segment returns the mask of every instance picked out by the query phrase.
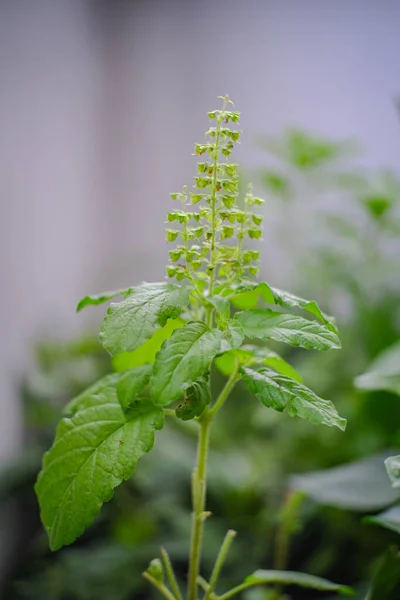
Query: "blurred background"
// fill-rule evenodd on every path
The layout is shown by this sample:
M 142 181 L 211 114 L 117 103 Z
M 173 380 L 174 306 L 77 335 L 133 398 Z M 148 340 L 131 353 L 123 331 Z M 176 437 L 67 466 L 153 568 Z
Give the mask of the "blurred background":
M 356 586 L 363 599 L 379 558 L 397 539 L 397 534 L 363 522 L 364 515 L 392 506 L 399 497 L 386 478 L 382 459 L 400 444 L 400 404 L 393 391 L 356 391 L 353 378 L 366 371 L 373 360 L 400 337 L 400 178 L 399 56 L 400 50 L 400 3 L 390 0 L 203 0 L 81 1 L 4 0 L 0 1 L 0 207 L 1 328 L 0 385 L 0 565 L 5 599 L 149 598 L 151 593 L 138 577 L 160 541 L 167 540 L 184 576 L 189 521 L 187 479 L 194 453 L 191 432 L 163 432 L 164 440 L 125 492 L 117 495 L 97 524 L 77 546 L 50 557 L 40 525 L 32 489 L 43 449 L 50 445 L 63 402 L 113 366 L 95 342 L 102 309 L 75 314 L 76 301 L 85 294 L 163 278 L 168 251 L 164 239 L 164 213 L 171 205 L 168 194 L 191 182 L 196 169 L 192 143 L 203 140 L 208 110 L 218 107 L 217 95 L 228 93 L 241 113 L 242 141 L 234 159 L 241 164 L 243 184 L 252 180 L 258 193 L 265 197 L 265 234 L 261 247 L 262 277 L 272 284 L 316 299 L 337 317 L 344 344 L 341 354 L 317 356 L 293 351 L 288 353 L 308 385 L 335 402 L 350 424 L 344 435 L 244 406 L 240 389 L 220 430 L 209 500 L 216 517 L 208 532 L 210 562 L 227 525 L 238 529 L 241 538 L 226 577 L 227 585 L 244 567 L 284 565 L 342 579 Z M 356 474 L 324 470 L 363 460 L 354 472 L 366 474 L 346 498 Z M 315 480 L 292 475 L 318 471 L 332 496 L 317 497 Z M 400 589 L 379 595 L 380 600 L 400 598 Z M 253 600 L 268 598 L 265 591 L 245 597 Z M 291 598 L 311 598 L 293 590 Z M 378 488 L 382 496 L 366 503 Z

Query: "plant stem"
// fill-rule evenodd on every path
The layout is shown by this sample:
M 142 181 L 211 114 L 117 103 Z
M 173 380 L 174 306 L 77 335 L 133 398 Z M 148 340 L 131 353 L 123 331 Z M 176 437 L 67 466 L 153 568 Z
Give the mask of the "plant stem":
M 255 583 L 243 583 L 233 588 L 224 594 L 220 596 L 218 596 L 218 600 L 227 600 L 238 594 L 243 591 L 255 585 L 258 585 Z
M 144 571 L 143 576 L 143 577 L 149 581 L 154 587 L 158 589 L 163 596 L 168 600 L 177 600 L 177 599 L 164 584 L 153 577 L 148 573 Z
M 197 600 L 197 590 L 203 531 L 203 525 L 205 518 L 210 514 L 205 511 L 206 489 L 207 461 L 211 423 L 215 415 L 223 405 L 232 389 L 238 379 L 238 364 L 219 396 L 212 409 L 206 409 L 203 414 L 198 420 L 200 427 L 197 456 L 197 464 L 193 472 L 192 479 L 192 490 L 193 518 L 191 546 L 190 555 L 189 570 L 188 600 Z M 233 532 L 229 533 L 229 539 L 228 550 L 231 542 L 230 538 L 233 537 Z
M 228 397 L 235 384 L 239 380 L 238 371 L 238 363 L 234 371 L 228 380 L 226 384 L 212 408 L 209 411 L 209 416 L 214 417 L 216 413 L 220 410 Z
M 207 581 L 202 577 L 199 575 L 197 578 L 197 582 L 200 587 L 206 592 L 208 591 L 209 585 Z
M 217 120 L 216 134 L 213 161 L 213 175 L 211 195 L 211 233 L 210 256 L 210 267 L 211 269 L 209 279 L 209 296 L 212 296 L 213 292 L 216 265 L 215 262 L 216 235 L 217 231 L 217 199 L 218 201 L 217 190 L 218 179 L 217 181 L 218 172 L 219 144 L 221 132 L 222 113 Z M 212 323 L 212 318 L 213 310 L 211 306 L 207 313 L 207 317 L 206 321 L 208 326 L 210 327 Z M 224 112 L 226 105 L 226 101 L 225 100 L 222 109 Z
M 223 542 L 215 563 L 211 576 L 209 586 L 204 597 L 204 600 L 209 600 L 215 587 L 217 582 L 223 565 L 225 561 L 231 545 L 236 534 L 235 530 L 229 530 L 226 535 Z
M 175 410 L 173 409 L 164 408 L 163 411 L 166 416 L 171 416 L 175 417 L 176 415 Z
M 189 573 L 188 600 L 197 600 L 197 579 L 199 572 L 200 557 L 201 553 L 203 532 L 203 524 L 205 516 L 204 512 L 205 508 L 207 459 L 208 452 L 211 418 L 210 420 L 209 411 L 205 411 L 200 421 L 200 430 L 198 446 L 197 465 L 194 471 L 193 480 L 193 518 L 191 548 L 190 552 Z
M 161 548 L 161 554 L 164 565 L 170 584 L 172 592 L 175 596 L 176 600 L 183 600 L 181 592 L 174 572 L 169 556 L 167 552 L 164 548 Z

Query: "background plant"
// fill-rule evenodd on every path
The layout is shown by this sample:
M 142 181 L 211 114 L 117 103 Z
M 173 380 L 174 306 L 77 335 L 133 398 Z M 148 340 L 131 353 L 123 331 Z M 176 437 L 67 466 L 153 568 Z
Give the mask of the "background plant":
M 366 514 L 389 506 L 399 498 L 396 490 L 391 490 L 384 473 L 383 460 L 390 453 L 388 446 L 398 447 L 398 403 L 395 397 L 395 375 L 385 377 L 385 385 L 378 385 L 378 373 L 388 373 L 394 369 L 396 344 L 373 361 L 371 374 L 358 378 L 355 383 L 362 390 L 370 388 L 370 394 L 353 392 L 353 379 L 382 350 L 399 337 L 398 307 L 399 303 L 398 273 L 399 227 L 399 181 L 397 176 L 388 170 L 372 173 L 354 165 L 349 169 L 348 151 L 355 147 L 347 142 L 334 142 L 297 130 L 289 130 L 281 139 L 263 139 L 264 146 L 274 158 L 274 164 L 262 172 L 261 177 L 270 194 L 278 202 L 276 210 L 289 218 L 281 220 L 285 240 L 287 236 L 286 226 L 293 227 L 292 220 L 317 229 L 318 233 L 312 236 L 313 244 L 307 253 L 300 253 L 297 290 L 305 286 L 321 295 L 329 309 L 341 313 L 341 322 L 345 323 L 344 350 L 329 363 L 316 357 L 309 370 L 302 360 L 301 366 L 321 392 L 331 394 L 338 406 L 345 402 L 351 425 L 340 448 L 344 453 L 340 460 L 336 449 L 331 458 L 325 454 L 325 461 L 338 464 L 351 458 L 368 457 L 338 468 L 293 478 L 292 486 L 303 491 L 319 504 Z M 374 583 L 374 597 L 396 597 L 398 590 L 396 579 L 392 577 L 393 589 L 378 589 Z M 398 568 L 394 553 L 387 556 L 381 568 L 394 574 Z M 323 507 L 324 518 L 334 519 L 335 513 Z M 367 523 L 378 522 L 380 517 L 366 518 Z

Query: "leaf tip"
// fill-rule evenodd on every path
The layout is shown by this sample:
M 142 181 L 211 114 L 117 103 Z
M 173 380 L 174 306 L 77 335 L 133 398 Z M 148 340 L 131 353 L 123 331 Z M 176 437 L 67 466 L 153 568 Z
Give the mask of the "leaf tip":
M 355 591 L 352 587 L 348 586 L 340 586 L 340 587 L 338 590 L 339 593 L 345 596 L 355 596 L 356 592 Z
M 76 307 L 76 312 L 80 312 L 86 305 L 88 298 L 88 296 L 83 297 L 78 303 Z

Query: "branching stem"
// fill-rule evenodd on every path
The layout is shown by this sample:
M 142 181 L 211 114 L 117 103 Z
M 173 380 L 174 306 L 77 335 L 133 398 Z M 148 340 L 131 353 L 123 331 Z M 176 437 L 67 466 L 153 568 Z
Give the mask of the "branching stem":
M 213 407 L 209 410 L 209 415 L 213 417 L 222 407 L 239 378 L 238 371 L 238 364 L 237 364 L 234 371 L 228 380 L 225 386 L 221 392 Z
M 206 489 L 207 461 L 211 423 L 216 414 L 224 404 L 239 377 L 238 376 L 238 366 L 237 364 L 235 370 L 227 382 L 214 405 L 211 409 L 207 409 L 199 419 L 200 429 L 197 457 L 197 464 L 193 472 L 192 480 L 193 518 L 189 571 L 188 600 L 197 600 L 197 591 L 204 521 L 210 514 L 205 511 Z M 222 557 L 219 555 L 216 565 L 217 569 L 217 576 L 225 558 L 234 534 L 233 532 L 228 532 L 229 536 L 224 542 L 221 552 L 223 551 Z M 211 590 L 207 598 L 211 598 Z M 217 562 L 222 559 L 222 563 Z
M 168 600 L 177 600 L 177 599 L 164 584 L 153 577 L 147 572 L 143 572 L 143 577 L 149 581 L 155 588 L 159 590 L 162 595 Z
M 203 600 L 210 600 L 211 597 L 216 585 L 222 568 L 225 561 L 231 545 L 236 534 L 235 530 L 229 530 L 226 535 L 223 542 L 215 563 L 211 576 L 209 585 Z
M 200 420 L 200 431 L 198 444 L 197 465 L 194 471 L 193 480 L 193 516 L 192 535 L 190 555 L 188 595 L 188 600 L 197 600 L 197 579 L 199 572 L 200 558 L 201 554 L 203 531 L 203 524 L 205 517 L 206 480 L 208 451 L 211 420 L 208 411 L 205 412 Z
M 176 599 L 177 600 L 183 600 L 182 596 L 171 562 L 168 553 L 163 547 L 161 550 L 161 554 L 165 570 L 167 574 L 168 580 L 169 580 L 171 589 Z

